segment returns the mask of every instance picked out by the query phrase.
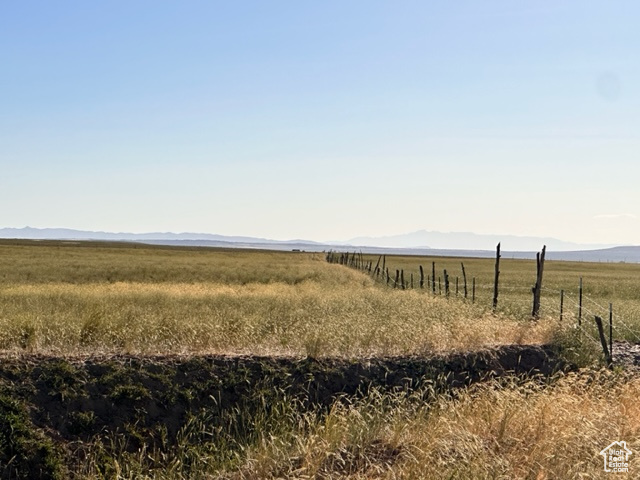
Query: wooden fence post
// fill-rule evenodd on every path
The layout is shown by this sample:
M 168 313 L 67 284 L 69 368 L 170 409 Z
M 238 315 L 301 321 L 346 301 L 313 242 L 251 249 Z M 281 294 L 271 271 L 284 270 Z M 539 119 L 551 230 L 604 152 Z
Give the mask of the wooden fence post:
M 399 282 L 400 272 L 397 268 L 396 271 L 396 275 L 394 283 L 394 288 L 397 288 L 398 282 Z
M 432 262 L 432 273 L 431 277 L 432 281 L 432 291 L 434 295 L 436 293 L 435 280 L 436 279 L 435 272 L 435 262 Z
M 539 318 L 540 302 L 542 283 L 544 264 L 545 258 L 546 244 L 542 249 L 541 253 L 536 253 L 537 270 L 537 274 L 536 281 L 535 285 L 532 290 L 533 292 L 533 301 L 532 316 L 535 320 Z
M 473 277 L 472 280 L 472 303 L 475 303 L 475 299 L 476 285 L 475 277 Z
M 414 276 L 412 272 L 410 275 L 410 288 L 413 289 L 414 289 Z
M 598 330 L 600 340 L 603 350 L 608 366 L 611 366 L 612 361 L 610 353 L 607 346 L 607 342 L 604 333 L 602 320 L 599 316 L 595 316 L 595 320 Z
M 465 300 L 466 299 L 468 295 L 467 286 L 467 281 L 465 269 L 464 264 L 462 261 L 461 264 L 463 277 L 464 295 Z
M 457 275 L 456 278 L 455 284 L 456 286 L 455 291 L 455 295 L 458 296 L 459 292 L 459 279 Z
M 424 287 L 424 273 L 423 266 L 421 265 L 419 266 L 420 274 L 420 288 L 423 289 Z
M 390 277 L 388 268 L 386 268 L 386 285 L 388 286 L 390 281 Z
M 583 281 L 582 277 L 580 277 L 579 288 L 579 304 L 578 319 L 578 323 L 579 327 L 581 325 L 582 315 L 582 311 L 583 291 Z
M 500 249 L 501 245 L 499 242 L 497 245 L 496 253 L 495 272 L 494 283 L 493 306 L 493 310 L 495 311 L 497 307 L 498 302 L 499 282 L 499 277 Z
M 374 275 L 375 273 L 377 277 L 377 275 L 378 269 L 381 261 L 381 257 L 383 256 L 379 256 L 379 257 L 376 264 L 374 271 Z
M 445 296 L 448 297 L 449 295 L 449 277 L 446 269 L 444 269 L 444 274 L 445 292 Z
M 563 319 L 563 315 L 564 299 L 564 290 L 561 290 L 560 293 L 560 320 L 562 323 Z
M 441 278 L 439 275 L 438 280 L 438 291 L 440 295 L 442 295 Z
M 405 290 L 405 284 L 404 271 L 405 270 L 401 269 L 401 286 L 402 290 Z

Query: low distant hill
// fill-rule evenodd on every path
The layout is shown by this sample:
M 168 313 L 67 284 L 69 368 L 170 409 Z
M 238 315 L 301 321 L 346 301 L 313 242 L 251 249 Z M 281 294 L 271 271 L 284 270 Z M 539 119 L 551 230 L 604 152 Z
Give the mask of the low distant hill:
M 39 239 L 72 240 L 92 240 L 157 242 L 170 241 L 185 241 L 192 242 L 196 241 L 207 242 L 240 243 L 279 244 L 316 243 L 296 240 L 290 241 L 279 241 L 256 237 L 234 236 L 200 233 L 183 233 L 159 232 L 136 234 L 138 233 L 119 233 L 87 231 L 61 228 L 38 228 L 27 227 L 23 228 L 0 228 L 0 238 Z

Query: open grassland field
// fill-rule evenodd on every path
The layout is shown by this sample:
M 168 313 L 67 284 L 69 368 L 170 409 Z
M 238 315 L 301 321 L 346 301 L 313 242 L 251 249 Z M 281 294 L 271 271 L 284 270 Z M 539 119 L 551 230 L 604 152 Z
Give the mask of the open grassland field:
M 628 329 L 616 326 L 615 335 L 633 340 L 639 328 L 640 265 L 546 262 L 541 319 L 530 320 L 531 288 L 535 280 L 535 262 L 502 259 L 498 310 L 491 311 L 494 260 L 386 256 L 386 267 L 405 270 L 405 282 L 414 273 L 414 289 L 394 289 L 355 269 L 327 263 L 324 254 L 162 247 L 129 244 L 2 241 L 0 245 L 0 478 L 165 479 L 245 479 L 280 478 L 331 479 L 549 479 L 608 478 L 598 452 L 614 441 L 624 440 L 633 452 L 629 474 L 616 474 L 616 478 L 640 478 L 639 379 L 635 371 L 585 369 L 571 373 L 551 373 L 567 362 L 599 366 L 601 352 L 591 336 L 594 312 L 606 318 L 609 301 Z M 440 276 L 446 267 L 453 284 L 449 298 L 418 287 L 418 264 L 430 275 L 433 260 Z M 527 377 L 528 365 L 557 350 L 559 361 L 545 364 L 544 377 Z M 578 278 L 584 278 L 584 330 L 575 329 Z M 460 260 L 464 262 L 469 283 L 476 277 L 476 303 L 462 296 Z M 559 289 L 567 291 L 564 321 L 559 322 Z M 500 345 L 522 345 L 489 352 Z M 457 299 L 454 276 L 460 276 Z
M 450 299 L 421 290 L 403 291 L 385 287 L 361 272 L 325 262 L 324 254 L 156 247 L 126 244 L 19 242 L 0 242 L 0 350 L 65 354 L 107 352 L 146 353 L 235 353 L 334 356 L 398 355 L 473 349 L 502 344 L 547 343 L 558 333 L 576 324 L 578 278 L 584 277 L 584 328 L 593 329 L 593 311 L 606 319 L 608 302 L 614 302 L 616 337 L 635 341 L 640 319 L 640 265 L 546 262 L 541 319 L 535 323 L 530 320 L 531 288 L 535 280 L 535 262 L 503 259 L 501 267 L 499 306 L 497 312 L 491 312 L 493 260 L 464 258 L 470 291 L 471 277 L 476 277 L 476 302 L 462 300 L 462 281 L 455 299 L 454 274 L 460 274 L 460 259 L 386 256 L 389 270 L 404 268 L 406 282 L 414 271 L 414 287 L 418 287 L 417 267 L 421 262 L 427 271 L 435 260 L 438 273 L 446 268 L 453 282 Z M 559 289 L 565 289 L 565 321 L 559 322 Z

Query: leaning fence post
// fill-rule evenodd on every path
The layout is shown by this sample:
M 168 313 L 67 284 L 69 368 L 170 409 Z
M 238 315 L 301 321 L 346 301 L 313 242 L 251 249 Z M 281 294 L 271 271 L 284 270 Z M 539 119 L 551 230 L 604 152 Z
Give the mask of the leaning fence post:
M 599 316 L 595 316 L 595 320 L 598 330 L 600 340 L 603 350 L 608 366 L 610 366 L 612 362 L 611 355 L 607 346 L 607 342 L 605 338 L 602 320 Z
M 463 261 L 462 263 L 461 261 L 462 272 L 463 276 L 464 294 L 465 300 L 467 297 L 467 281 L 466 274 Z
M 381 260 L 381 257 L 383 256 L 379 256 L 379 257 L 376 264 L 374 271 L 374 274 L 377 274 L 378 270 Z

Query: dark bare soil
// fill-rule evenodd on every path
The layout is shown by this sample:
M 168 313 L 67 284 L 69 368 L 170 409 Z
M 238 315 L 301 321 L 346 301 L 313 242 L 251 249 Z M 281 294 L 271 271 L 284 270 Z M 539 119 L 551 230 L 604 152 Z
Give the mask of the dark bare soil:
M 157 448 L 163 448 L 175 441 L 176 436 L 190 416 L 207 412 L 212 431 L 227 443 L 250 442 L 256 428 L 253 418 L 257 412 L 268 416 L 270 407 L 285 398 L 297 402 L 300 408 L 322 412 L 340 398 L 363 396 L 372 388 L 384 391 L 412 391 L 421 387 L 432 386 L 424 390 L 434 392 L 464 387 L 476 382 L 511 374 L 548 376 L 558 371 L 572 369 L 551 346 L 506 346 L 499 349 L 424 358 L 413 357 L 360 359 L 356 360 L 236 356 L 162 356 L 56 357 L 23 354 L 0 356 L 0 478 L 67 478 L 83 460 L 80 444 L 89 444 L 108 435 L 126 436 L 126 448 L 133 451 L 151 443 Z M 109 458 L 105 457 L 104 475 L 109 476 Z

